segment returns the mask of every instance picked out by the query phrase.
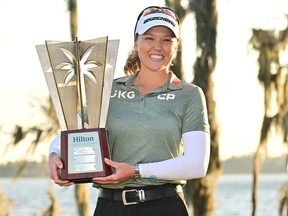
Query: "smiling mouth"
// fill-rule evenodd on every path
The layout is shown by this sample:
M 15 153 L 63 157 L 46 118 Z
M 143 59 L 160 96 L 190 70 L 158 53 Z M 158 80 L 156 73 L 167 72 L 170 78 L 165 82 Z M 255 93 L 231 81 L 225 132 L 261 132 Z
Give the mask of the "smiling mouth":
M 155 60 L 161 60 L 165 58 L 161 55 L 150 55 L 150 57 L 149 55 L 150 59 Z

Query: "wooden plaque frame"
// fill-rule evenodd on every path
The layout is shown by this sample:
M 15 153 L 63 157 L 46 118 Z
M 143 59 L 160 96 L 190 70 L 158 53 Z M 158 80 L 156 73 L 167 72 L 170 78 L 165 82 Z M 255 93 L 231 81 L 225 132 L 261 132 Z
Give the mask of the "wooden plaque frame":
M 77 183 L 85 183 L 92 182 L 92 177 L 102 177 L 107 176 L 112 174 L 112 168 L 104 163 L 104 158 L 110 159 L 109 147 L 105 128 L 95 128 L 93 129 L 67 130 L 61 132 L 61 157 L 63 164 L 63 168 L 60 172 L 60 176 L 61 180 L 66 180 Z

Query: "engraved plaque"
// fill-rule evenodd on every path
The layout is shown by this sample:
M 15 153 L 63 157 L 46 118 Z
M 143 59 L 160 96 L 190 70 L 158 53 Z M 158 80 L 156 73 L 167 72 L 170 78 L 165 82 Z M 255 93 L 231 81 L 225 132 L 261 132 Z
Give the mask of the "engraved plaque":
M 61 158 L 67 163 L 64 163 L 64 167 L 61 171 L 61 178 L 78 183 L 91 182 L 92 177 L 101 176 L 106 176 L 112 174 L 111 167 L 107 166 L 103 161 L 105 157 L 110 158 L 106 132 L 102 127 L 97 129 L 92 129 L 70 130 L 61 132 Z

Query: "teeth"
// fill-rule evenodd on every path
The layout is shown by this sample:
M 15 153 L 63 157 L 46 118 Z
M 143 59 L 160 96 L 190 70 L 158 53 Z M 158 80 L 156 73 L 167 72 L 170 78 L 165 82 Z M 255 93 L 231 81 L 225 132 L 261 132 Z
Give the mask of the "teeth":
M 163 59 L 163 56 L 155 55 L 150 55 L 150 58 L 155 59 L 159 60 L 157 59 Z

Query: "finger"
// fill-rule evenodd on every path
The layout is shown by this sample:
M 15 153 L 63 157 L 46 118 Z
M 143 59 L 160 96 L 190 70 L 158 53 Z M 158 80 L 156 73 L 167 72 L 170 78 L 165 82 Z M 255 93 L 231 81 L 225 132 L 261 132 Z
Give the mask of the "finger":
M 62 169 L 63 168 L 63 164 L 60 158 L 56 157 L 58 158 L 54 158 L 54 161 L 56 165 L 59 169 Z
M 54 183 L 59 185 L 60 186 L 70 186 L 74 184 L 75 183 L 71 182 L 64 180 L 66 181 L 59 180 L 55 180 Z
M 94 183 L 103 185 L 108 184 L 116 184 L 120 182 L 116 181 L 104 181 L 98 180 L 100 181 L 93 181 Z
M 105 177 L 95 177 L 91 180 L 95 181 L 99 181 L 104 182 L 111 180 L 111 177 L 109 176 Z
M 104 158 L 105 163 L 110 166 L 115 168 L 116 167 L 118 163 L 107 158 Z
M 63 167 L 63 165 L 60 159 L 55 160 L 57 159 L 55 159 L 50 165 L 50 176 L 55 182 L 55 180 L 59 180 L 60 179 L 59 177 L 60 171 Z
M 111 176 L 103 177 L 94 177 L 92 180 L 93 182 L 101 184 L 108 184 L 115 183 L 115 180 L 114 175 L 109 175 Z

